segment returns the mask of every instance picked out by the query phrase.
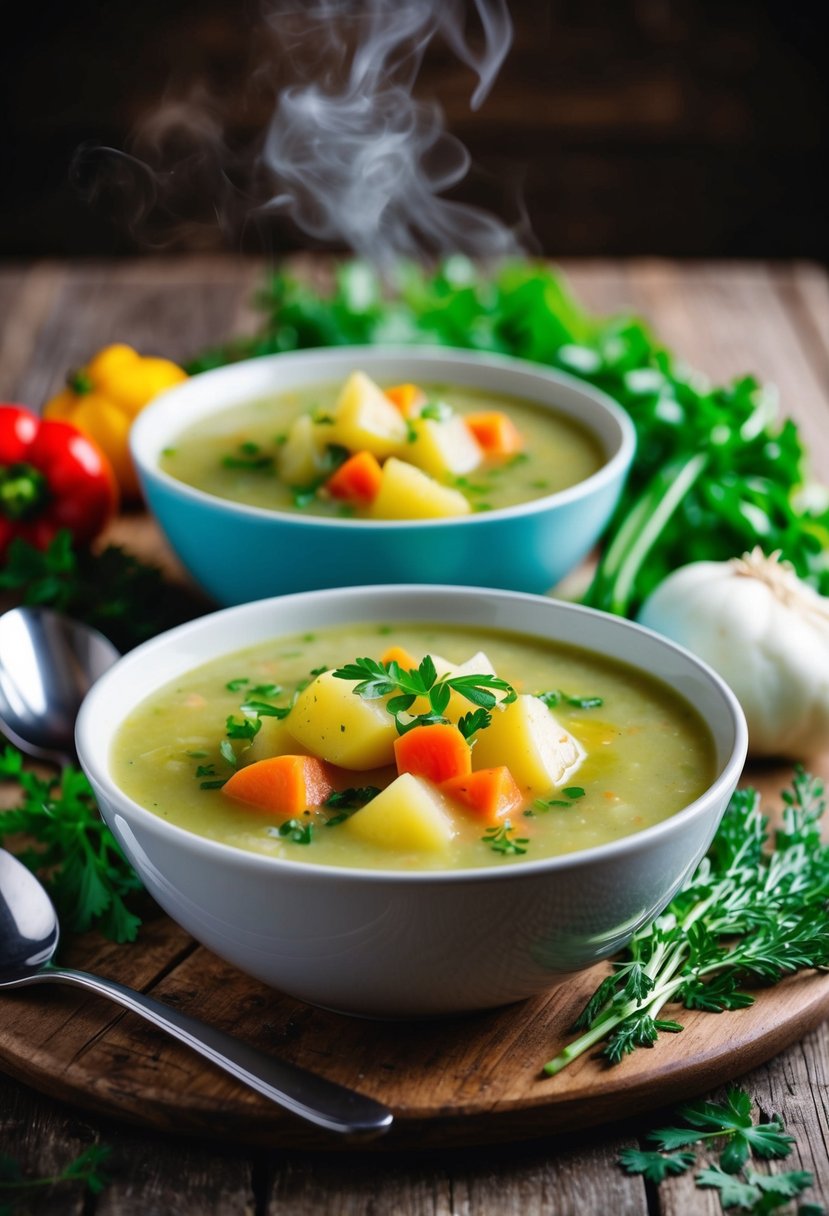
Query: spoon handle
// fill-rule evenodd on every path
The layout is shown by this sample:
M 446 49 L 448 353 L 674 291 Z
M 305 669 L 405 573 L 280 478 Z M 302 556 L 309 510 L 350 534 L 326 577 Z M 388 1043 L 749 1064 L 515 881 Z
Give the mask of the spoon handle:
M 82 972 L 48 965 L 28 982 L 62 982 L 109 998 L 168 1033 L 246 1085 L 303 1119 L 321 1128 L 355 1138 L 368 1139 L 386 1132 L 393 1122 L 391 1112 L 378 1102 L 290 1063 L 269 1056 L 225 1033 L 139 992 L 113 981 Z

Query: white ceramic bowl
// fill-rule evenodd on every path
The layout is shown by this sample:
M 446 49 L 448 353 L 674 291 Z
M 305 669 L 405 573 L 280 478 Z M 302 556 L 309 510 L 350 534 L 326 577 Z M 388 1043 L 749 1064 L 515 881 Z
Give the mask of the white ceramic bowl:
M 226 609 L 173 630 L 127 655 L 94 686 L 82 708 L 77 727 L 77 750 L 106 820 L 156 901 L 197 939 L 240 969 L 305 1001 L 347 1012 L 379 1016 L 435 1015 L 498 1006 L 547 990 L 564 974 L 582 969 L 619 950 L 637 928 L 667 903 L 704 854 L 742 769 L 748 735 L 737 699 L 717 675 L 692 655 L 656 634 L 616 617 L 541 597 L 491 590 L 414 585 L 312 592 Z M 500 629 L 578 645 L 659 677 L 692 703 L 710 726 L 716 745 L 716 776 L 706 793 L 670 819 L 612 844 L 564 856 L 493 869 L 417 873 L 333 868 L 257 855 L 196 836 L 153 815 L 124 794 L 110 775 L 109 754 L 119 724 L 143 699 L 176 676 L 225 653 L 281 635 L 354 621 L 390 622 L 397 620 L 441 622 Z
M 196 376 L 160 396 L 138 416 L 131 432 L 131 449 L 149 508 L 183 564 L 214 600 L 222 604 L 246 602 L 271 595 L 326 587 L 357 586 L 380 581 L 488 585 L 543 593 L 576 567 L 599 538 L 618 500 L 634 452 L 635 434 L 629 416 L 605 394 L 574 377 L 521 360 L 458 350 L 409 346 L 404 348 L 362 347 L 307 350 L 251 360 Z M 254 507 L 224 499 L 186 485 L 160 469 L 160 453 L 178 442 L 181 431 L 220 411 L 281 392 L 313 385 L 341 383 L 357 367 L 384 383 L 410 379 L 423 383 L 445 382 L 515 396 L 578 420 L 595 437 L 606 459 L 599 471 L 566 490 L 511 507 L 447 519 L 393 521 L 334 518 Z

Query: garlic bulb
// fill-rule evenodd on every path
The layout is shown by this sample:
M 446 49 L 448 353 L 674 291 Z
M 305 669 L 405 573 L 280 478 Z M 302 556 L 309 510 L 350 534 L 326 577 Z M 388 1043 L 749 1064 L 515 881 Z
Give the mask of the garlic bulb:
M 639 612 L 639 622 L 681 644 L 707 662 L 729 683 L 743 707 L 749 726 L 749 751 L 754 755 L 803 759 L 829 746 L 829 601 L 802 582 L 788 563 L 779 561 L 779 552 L 766 557 L 758 548 L 740 558 L 724 562 L 696 562 L 674 571 L 657 588 Z

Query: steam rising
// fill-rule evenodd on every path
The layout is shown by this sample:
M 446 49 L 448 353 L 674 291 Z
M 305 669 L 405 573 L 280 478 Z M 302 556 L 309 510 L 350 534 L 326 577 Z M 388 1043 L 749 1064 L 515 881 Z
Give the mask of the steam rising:
M 436 102 L 416 100 L 412 92 L 425 50 L 437 35 L 443 36 L 458 57 L 476 72 L 479 81 L 470 101 L 474 109 L 483 102 L 509 48 L 513 28 L 503 0 L 475 0 L 474 8 L 480 24 L 481 46 L 476 52 L 464 31 L 465 4 L 448 0 L 371 0 L 354 19 L 354 5 L 331 0 L 319 0 L 303 13 L 311 23 L 316 55 L 302 80 L 282 90 L 263 143 L 261 162 L 278 189 L 266 206 L 286 212 L 303 231 L 320 241 L 342 242 L 362 255 L 384 263 L 395 257 L 460 250 L 482 256 L 502 256 L 518 250 L 514 234 L 496 218 L 475 207 L 439 197 L 464 177 L 471 163 L 466 149 L 444 130 L 442 113 Z M 343 62 L 343 50 L 353 41 L 350 62 Z M 293 31 L 289 21 L 286 50 L 290 49 Z M 274 21 L 288 16 L 283 7 L 274 14 Z
M 488 259 L 518 253 L 516 236 L 508 226 L 482 209 L 441 196 L 465 177 L 471 161 L 462 143 L 445 131 L 441 109 L 434 100 L 417 98 L 413 91 L 424 56 L 433 41 L 441 38 L 478 79 L 469 103 L 477 109 L 487 96 L 512 41 L 512 22 L 503 0 L 308 0 L 265 0 L 267 11 L 257 36 L 267 55 L 249 83 L 274 99 L 272 116 L 253 147 L 229 147 L 221 105 L 194 81 L 148 114 L 135 136 L 134 154 L 84 149 L 77 167 L 98 193 L 129 195 L 143 239 L 177 225 L 170 223 L 199 200 L 200 214 L 188 221 L 186 243 L 199 243 L 195 232 L 220 229 L 229 237 L 243 224 L 275 214 L 288 217 L 299 230 L 314 240 L 348 248 L 382 265 L 401 257 L 432 256 L 457 251 Z

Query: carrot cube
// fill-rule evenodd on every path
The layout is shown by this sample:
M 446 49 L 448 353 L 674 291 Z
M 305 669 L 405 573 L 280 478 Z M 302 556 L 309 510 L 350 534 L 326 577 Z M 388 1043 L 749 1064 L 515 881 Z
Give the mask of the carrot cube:
M 424 393 L 417 385 L 410 383 L 404 383 L 384 389 L 386 397 L 400 410 L 403 417 L 408 417 L 418 405 L 422 404 L 427 399 Z
M 300 814 L 307 809 L 321 805 L 333 790 L 325 765 L 314 757 L 303 755 L 280 755 L 261 760 L 237 770 L 222 787 L 222 792 L 234 800 L 288 817 Z
M 405 671 L 409 671 L 418 668 L 418 662 L 405 648 L 396 645 L 392 645 L 381 655 L 380 662 L 385 664 L 393 662 L 396 662 L 401 669 Z
M 368 504 L 372 502 L 379 491 L 382 475 L 380 463 L 372 453 L 364 450 L 356 453 L 344 461 L 326 482 L 325 487 L 332 497 L 357 503 Z
M 499 819 L 515 810 L 522 801 L 522 794 L 507 766 L 498 766 L 451 778 L 441 784 L 441 792 L 470 810 L 488 824 L 496 824 Z
M 464 421 L 480 446 L 488 456 L 497 456 L 506 457 L 520 452 L 523 447 L 523 439 L 520 432 L 509 416 L 500 411 L 487 411 L 464 415 Z
M 456 725 L 438 723 L 414 727 L 396 739 L 394 743 L 395 758 L 399 774 L 407 772 L 439 784 L 453 777 L 471 774 L 471 750 L 467 741 Z

